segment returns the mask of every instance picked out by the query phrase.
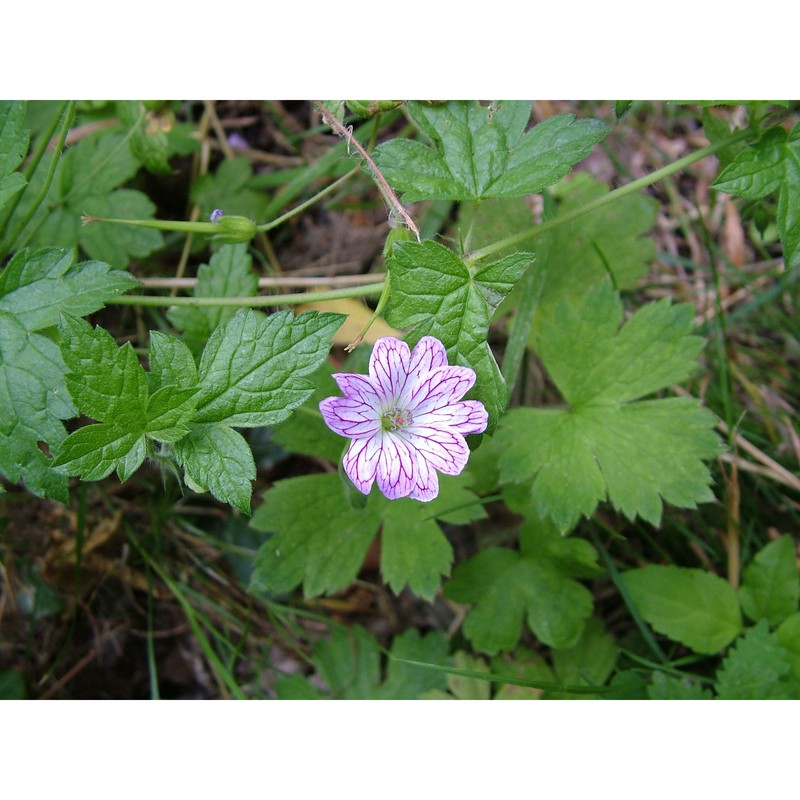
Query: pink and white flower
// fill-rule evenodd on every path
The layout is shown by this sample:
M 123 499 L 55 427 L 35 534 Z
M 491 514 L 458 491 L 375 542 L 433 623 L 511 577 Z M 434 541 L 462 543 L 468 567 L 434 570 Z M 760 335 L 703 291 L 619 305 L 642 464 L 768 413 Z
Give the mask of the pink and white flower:
M 472 369 L 460 366 L 448 366 L 445 348 L 436 338 L 427 336 L 421 339 L 411 353 L 406 343 L 392 337 L 380 338 L 374 346 L 367 375 L 339 373 L 333 376 L 345 397 L 328 397 L 320 403 L 320 410 L 327 425 L 335 432 L 352 440 L 343 460 L 344 470 L 359 491 L 368 495 L 375 480 L 381 492 L 390 499 L 408 497 L 428 502 L 439 494 L 438 471 L 450 475 L 460 474 L 468 461 L 469 450 L 464 438 L 466 434 L 483 432 L 487 425 L 487 411 L 481 402 L 460 400 L 475 383 L 476 375 Z

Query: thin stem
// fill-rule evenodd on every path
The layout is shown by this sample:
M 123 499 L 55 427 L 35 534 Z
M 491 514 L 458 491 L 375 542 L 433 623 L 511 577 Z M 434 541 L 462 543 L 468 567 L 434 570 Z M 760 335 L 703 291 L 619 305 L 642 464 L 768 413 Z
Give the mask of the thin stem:
M 310 198 L 279 217 L 257 226 L 257 231 L 261 232 L 265 232 L 276 227 L 300 213 L 324 197 L 332 192 L 348 179 L 359 171 L 359 167 L 356 167 L 347 173 L 339 178 Z
M 293 277 L 289 275 L 277 277 L 262 277 L 258 279 L 258 288 L 307 287 L 329 286 L 334 287 L 359 286 L 363 284 L 373 284 L 385 280 L 385 275 L 379 274 L 367 274 L 363 275 L 348 275 L 325 277 Z M 140 284 L 142 288 L 151 289 L 194 289 L 197 285 L 199 279 L 191 277 L 184 278 L 140 278 Z
M 573 210 L 560 215 L 533 228 L 513 235 L 473 252 L 468 258 L 470 262 L 478 261 L 505 249 L 516 246 L 542 235 L 559 226 L 616 201 L 627 195 L 653 184 L 666 177 L 682 170 L 696 162 L 752 135 L 750 128 L 739 131 L 725 139 L 701 149 L 647 175 L 597 198 Z
M 321 114 L 324 121 L 341 137 L 347 142 L 348 148 L 352 145 L 366 162 L 370 169 L 383 197 L 390 207 L 415 235 L 418 241 L 420 240 L 419 230 L 396 196 L 373 160 L 353 134 L 352 127 L 346 128 L 320 101 L 314 101 L 315 106 Z
M 370 285 L 322 292 L 285 294 L 281 295 L 248 297 L 173 297 L 124 295 L 108 301 L 107 305 L 118 305 L 164 307 L 182 306 L 197 307 L 266 307 L 278 305 L 291 305 L 348 298 L 380 295 L 384 288 L 384 281 Z

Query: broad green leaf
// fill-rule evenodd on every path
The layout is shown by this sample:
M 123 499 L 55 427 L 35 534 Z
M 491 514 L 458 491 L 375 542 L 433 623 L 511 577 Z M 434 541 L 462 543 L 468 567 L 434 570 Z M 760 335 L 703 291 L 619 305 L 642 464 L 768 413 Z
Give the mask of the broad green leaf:
M 775 633 L 778 641 L 785 650 L 790 663 L 794 682 L 800 688 L 800 612 L 796 612 L 782 622 Z
M 210 259 L 209 264 L 202 264 L 198 269 L 196 286 L 193 293 L 195 297 L 251 297 L 257 294 L 258 279 L 252 269 L 252 260 L 246 243 L 232 245 L 223 245 Z M 169 310 L 167 315 L 171 323 L 182 332 L 182 340 L 198 357 L 214 330 L 229 321 L 236 313 L 236 308 L 223 306 L 209 307 L 190 307 L 182 306 Z
M 40 497 L 50 497 L 66 503 L 67 499 L 67 478 L 50 470 L 48 459 L 38 445 L 41 441 L 51 450 L 57 448 L 67 435 L 61 420 L 74 416 L 76 411 L 70 400 L 65 381 L 66 368 L 56 343 L 39 334 L 29 332 L 10 314 L 0 311 L 0 470 L 12 484 L 22 480 L 29 490 Z
M 454 601 L 474 605 L 465 618 L 464 633 L 477 650 L 491 654 L 512 649 L 518 642 L 525 622 L 540 641 L 553 647 L 568 648 L 576 644 L 593 609 L 592 593 L 574 579 L 574 575 L 587 576 L 586 551 L 593 550 L 588 543 L 577 540 L 563 539 L 551 525 L 529 519 L 523 527 L 519 551 L 496 547 L 488 548 L 455 568 L 452 579 L 445 585 L 445 596 Z M 593 574 L 600 574 L 595 565 Z
M 253 177 L 252 168 L 245 157 L 223 160 L 218 166 L 215 174 L 208 174 L 198 177 L 192 188 L 191 195 L 192 202 L 201 205 L 203 218 L 207 219 L 212 211 L 219 208 L 227 215 L 239 215 L 260 221 L 264 218 L 269 201 L 269 194 L 250 187 Z
M 62 249 L 48 248 L 32 252 L 26 249 L 19 252 L 12 258 L 0 275 L 0 310 L 12 313 L 27 330 L 33 331 L 58 324 L 61 313 L 82 317 L 99 309 L 109 300 L 136 286 L 138 282 L 129 273 L 111 269 L 107 264 L 96 261 L 74 263 L 74 253 Z
M 609 678 L 616 664 L 620 651 L 613 638 L 605 629 L 602 622 L 596 618 L 591 618 L 586 624 L 578 641 L 571 648 L 554 649 L 552 655 L 553 667 L 558 679 L 562 684 L 574 686 L 602 686 Z M 573 694 L 557 696 L 577 698 L 599 697 L 600 695 L 581 695 Z M 548 697 L 555 696 L 548 693 Z
M 325 424 L 319 409 L 319 404 L 324 398 L 341 394 L 338 386 L 332 377 L 334 369 L 327 361 L 310 379 L 315 386 L 314 392 L 305 403 L 295 409 L 294 414 L 275 429 L 273 433 L 273 440 L 289 452 L 318 456 L 326 459 L 334 463 L 338 463 L 348 443 L 335 433 Z M 348 371 L 344 368 L 338 371 Z
M 389 501 L 375 491 L 361 508 L 353 508 L 337 475 L 316 475 L 282 481 L 264 494 L 264 503 L 253 515 L 252 526 L 259 530 L 277 534 L 263 545 L 256 559 L 252 585 L 256 588 L 278 594 L 289 591 L 302 583 L 307 597 L 336 591 L 348 585 L 355 579 L 371 542 L 382 524 L 381 572 L 383 578 L 396 594 L 407 586 L 418 596 L 432 601 L 443 576 L 449 574 L 453 550 L 434 519 L 441 518 L 459 524 L 482 517 L 485 513 L 473 494 L 464 488 L 468 478 L 462 476 L 442 476 L 439 497 L 427 504 L 408 500 Z
M 28 149 L 29 139 L 29 132 L 26 127 L 25 117 L 26 113 L 26 103 L 22 101 L 0 101 L 0 210 L 26 185 L 26 181 L 22 174 L 16 171 L 24 159 Z
M 497 433 L 501 483 L 521 483 L 536 513 L 552 518 L 563 530 L 571 529 L 582 515 L 589 517 L 604 498 L 631 519 L 638 515 L 655 525 L 660 521 L 663 500 L 685 508 L 713 499 L 710 474 L 703 460 L 717 455 L 722 447 L 713 429 L 715 417 L 692 398 L 671 398 L 633 402 L 645 395 L 684 379 L 692 371 L 702 340 L 689 335 L 692 311 L 685 306 L 673 306 L 664 300 L 643 307 L 620 328 L 622 309 L 618 296 L 607 281 L 589 290 L 578 305 L 560 305 L 553 321 L 542 326 L 539 355 L 568 404 L 567 408 L 517 408 L 507 413 Z
M 175 444 L 175 457 L 183 468 L 187 484 L 196 491 L 208 491 L 219 500 L 228 504 L 245 514 L 249 514 L 252 490 L 251 485 L 256 476 L 256 469 L 251 449 L 241 434 L 224 424 L 191 424 L 188 428 L 188 433 Z
M 744 572 L 742 585 L 739 591 L 739 596 L 743 612 L 755 622 L 763 618 L 773 627 L 778 625 L 797 610 L 800 597 L 800 578 L 798 571 L 794 542 L 791 536 L 785 535 L 770 543 L 757 553 Z
M 555 683 L 557 679 L 550 666 L 540 653 L 521 646 L 509 654 L 494 657 L 491 661 L 491 671 L 496 674 L 529 681 L 533 683 Z M 509 683 L 499 683 L 499 688 L 495 691 L 494 700 L 517 700 L 540 699 L 543 695 L 543 690 L 539 688 L 517 685 Z
M 758 141 L 740 151 L 733 160 L 719 175 L 713 185 L 716 189 L 731 194 L 751 199 L 761 198 L 769 194 L 778 193 L 777 221 L 778 230 L 784 249 L 784 258 L 787 266 L 796 266 L 800 261 L 800 123 L 789 132 L 779 126 L 766 130 Z
M 98 223 L 82 226 L 81 221 L 84 214 L 106 217 L 140 219 L 152 218 L 155 207 L 143 193 L 135 190 L 118 188 L 132 178 L 138 170 L 139 162 L 131 153 L 129 143 L 121 133 L 104 130 L 84 138 L 65 152 L 56 169 L 52 184 L 45 200 L 35 213 L 29 229 L 35 231 L 29 244 L 33 247 L 81 247 L 92 257 L 119 267 L 125 267 L 131 258 L 145 257 L 163 245 L 163 237 L 158 230 Z M 30 180 L 30 186 L 11 220 L 11 226 L 29 211 L 45 180 L 51 161 L 44 158 Z
M 99 480 L 116 471 L 121 481 L 127 480 L 140 466 L 152 447 L 151 442 L 177 442 L 189 433 L 189 423 L 194 415 L 196 387 L 167 385 L 149 391 L 148 378 L 129 342 L 119 348 L 111 335 L 101 327 L 93 328 L 84 320 L 63 316 L 60 328 L 61 354 L 69 371 L 66 382 L 71 397 L 80 411 L 100 422 L 77 429 L 61 443 L 53 463 L 64 475 L 78 475 L 85 480 Z
M 713 696 L 710 690 L 698 683 L 694 683 L 690 680 L 669 676 L 661 672 L 655 672 L 652 677 L 652 681 L 647 688 L 647 694 L 650 700 L 710 700 Z
M 800 699 L 800 693 L 791 681 L 791 669 L 787 653 L 779 643 L 775 635 L 769 631 L 767 620 L 761 620 L 756 626 L 747 630 L 730 650 L 717 674 L 715 687 L 718 699 L 737 700 Z
M 447 350 L 449 363 L 471 367 L 477 374 L 476 384 L 468 396 L 484 403 L 489 414 L 487 433 L 491 434 L 507 402 L 507 391 L 505 383 L 487 342 L 488 327 L 493 312 L 530 265 L 532 257 L 526 253 L 515 254 L 481 268 L 473 275 L 462 259 L 449 249 L 431 240 L 422 243 L 405 242 L 395 245 L 388 263 L 392 291 L 385 315 L 387 322 L 397 328 L 414 327 L 406 339 L 412 348 L 424 335 L 434 336 L 444 344 Z
M 642 568 L 628 571 L 622 575 L 623 581 L 642 617 L 657 631 L 699 653 L 714 654 L 726 647 L 743 629 L 736 593 L 729 583 L 714 574 L 698 569 L 673 566 L 649 565 Z
M 387 506 L 382 516 L 383 522 L 381 542 L 381 574 L 384 581 L 398 595 L 407 583 L 413 594 L 431 602 L 439 588 L 442 576 L 449 575 L 453 559 L 453 549 L 434 519 L 420 519 L 418 502 L 402 498 L 393 502 Z
M 488 700 L 491 696 L 491 681 L 450 673 L 446 673 L 447 691 L 433 689 L 425 693 L 420 699 L 433 699 Z M 459 650 L 453 657 L 453 667 L 456 669 L 489 674 L 490 670 L 484 659 L 476 657 Z
M 68 436 L 59 449 L 53 466 L 62 468 L 62 472 L 67 475 L 79 475 L 83 480 L 90 481 L 101 480 L 116 470 L 121 481 L 126 480 L 142 463 L 146 455 L 146 445 L 144 433 L 130 428 L 130 424 L 124 425 L 106 422 L 84 426 Z
M 172 172 L 168 162 L 169 144 L 167 134 L 164 130 L 157 114 L 148 111 L 140 100 L 126 100 L 116 102 L 116 107 L 122 121 L 131 131 L 130 145 L 132 153 L 145 167 L 149 171 L 155 174 L 168 175 Z
M 296 316 L 289 310 L 267 316 L 251 310 L 244 310 L 214 331 L 202 355 L 198 372 L 201 389 L 198 394 L 196 422 L 222 422 L 235 427 L 272 426 L 288 418 L 292 409 L 303 403 L 313 393 L 313 386 L 308 379 L 328 356 L 332 336 L 345 320 L 341 314 L 308 312 Z
M 436 666 L 448 665 L 447 643 L 443 634 L 434 631 L 423 636 L 416 630 L 405 631 L 394 639 L 386 666 L 386 678 L 382 683 L 381 648 L 376 639 L 361 626 L 356 625 L 349 629 L 338 627 L 332 630 L 329 638 L 318 640 L 314 647 L 312 659 L 319 675 L 327 686 L 329 693 L 324 695 L 305 679 L 281 679 L 277 687 L 279 699 L 415 699 L 425 692 L 445 688 L 445 673 L 439 670 L 404 663 L 393 659 L 402 658 Z
M 655 242 L 648 235 L 655 223 L 659 203 L 654 198 L 639 193 L 627 196 L 581 217 L 575 221 L 561 225 L 539 239 L 535 246 L 537 269 L 544 270 L 545 278 L 534 322 L 534 334 L 539 330 L 543 321 L 552 319 L 559 302 L 566 299 L 573 303 L 591 286 L 598 284 L 610 276 L 617 291 L 630 288 L 645 275 L 655 255 Z M 607 193 L 610 187 L 585 173 L 580 173 L 552 188 L 555 195 L 555 217 L 569 213 Z
M 166 386 L 178 386 L 189 387 L 197 384 L 197 368 L 192 354 L 188 347 L 179 338 L 161 333 L 157 331 L 150 331 L 150 340 L 148 384 L 151 393 Z
M 411 102 L 406 105 L 412 118 L 431 142 L 432 146 L 405 139 L 396 139 L 383 144 L 376 153 L 376 162 L 390 185 L 403 193 L 406 202 L 424 199 L 476 200 L 492 197 L 511 197 L 535 194 L 567 174 L 573 165 L 586 157 L 607 132 L 607 126 L 596 119 L 576 120 L 573 115 L 559 115 L 538 124 L 525 133 L 532 106 L 526 101 L 504 101 L 485 106 L 475 102 L 452 101 L 434 105 L 422 102 Z
M 302 583 L 305 596 L 310 597 L 332 593 L 349 585 L 355 578 L 363 563 L 368 548 L 376 534 L 380 518 L 380 499 L 374 495 L 368 498 L 365 508 L 355 509 L 347 502 L 340 478 L 334 474 L 305 476 L 281 481 L 264 493 L 264 503 L 254 512 L 251 524 L 258 530 L 276 533 L 261 548 L 256 557 L 251 583 L 252 588 L 274 594 L 286 593 Z
M 82 413 L 97 420 L 123 423 L 129 420 L 144 424 L 148 390 L 145 372 L 129 342 L 118 348 L 113 337 L 101 327 L 92 328 L 85 320 L 64 316 L 60 328 L 61 352 L 68 369 L 67 384 L 71 397 Z
M 163 237 L 159 230 L 125 225 L 118 225 L 96 222 L 79 228 L 77 243 L 92 257 L 119 266 L 126 266 L 131 258 L 144 258 L 159 249 L 163 244 Z M 157 207 L 144 193 L 131 189 L 118 189 L 108 194 L 88 196 L 82 199 L 79 213 L 114 219 L 153 219 Z M 77 213 L 77 207 L 72 207 Z

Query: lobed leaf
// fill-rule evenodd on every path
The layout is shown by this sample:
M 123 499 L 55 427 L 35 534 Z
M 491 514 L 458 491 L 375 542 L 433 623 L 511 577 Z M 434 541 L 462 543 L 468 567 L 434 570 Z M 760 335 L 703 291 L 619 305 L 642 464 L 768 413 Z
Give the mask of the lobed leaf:
M 766 545 L 759 551 L 744 571 L 742 585 L 739 590 L 739 597 L 743 611 L 754 623 L 764 618 L 773 626 L 777 626 L 797 610 L 800 597 L 800 578 L 798 571 L 794 540 L 787 534 Z
M 702 340 L 690 335 L 691 311 L 662 301 L 643 307 L 620 328 L 622 309 L 618 297 L 607 282 L 590 289 L 577 305 L 561 304 L 553 320 L 542 327 L 540 342 L 541 359 L 571 407 L 560 409 L 519 408 L 511 410 L 503 420 L 495 439 L 501 452 L 498 461 L 502 484 L 519 484 L 535 512 L 552 518 L 563 531 L 572 528 L 581 516 L 590 516 L 604 498 L 631 519 L 640 516 L 655 525 L 660 522 L 663 501 L 687 508 L 712 499 L 711 476 L 703 461 L 720 453 L 720 441 L 712 429 L 716 418 L 693 398 L 670 398 L 633 402 L 640 396 L 662 388 L 686 377 L 692 371 Z
M 507 402 L 507 388 L 487 342 L 488 329 L 492 313 L 521 277 L 532 261 L 532 255 L 525 253 L 514 254 L 480 269 L 473 275 L 463 260 L 446 247 L 432 241 L 398 243 L 393 249 L 388 265 L 392 291 L 385 315 L 387 322 L 397 328 L 414 327 L 405 339 L 412 348 L 423 336 L 434 336 L 446 346 L 449 363 L 470 367 L 477 373 L 476 385 L 466 397 L 483 401 L 489 414 L 488 435 L 494 430 Z
M 2 100 L 0 104 L 0 210 L 20 191 L 24 188 L 27 182 L 22 174 L 16 171 L 24 159 L 28 149 L 30 135 L 25 125 L 26 103 L 22 101 L 8 101 Z
M 389 184 L 403 193 L 405 202 L 426 199 L 477 200 L 493 197 L 513 197 L 534 194 L 563 177 L 574 164 L 586 157 L 594 146 L 606 136 L 608 126 L 597 120 L 576 120 L 572 114 L 559 115 L 540 123 L 525 133 L 531 110 L 530 102 L 523 101 L 504 101 L 485 106 L 473 102 L 451 101 L 443 104 L 406 103 L 410 116 L 432 143 L 430 147 L 418 141 L 395 139 L 380 146 L 376 153 L 376 162 Z

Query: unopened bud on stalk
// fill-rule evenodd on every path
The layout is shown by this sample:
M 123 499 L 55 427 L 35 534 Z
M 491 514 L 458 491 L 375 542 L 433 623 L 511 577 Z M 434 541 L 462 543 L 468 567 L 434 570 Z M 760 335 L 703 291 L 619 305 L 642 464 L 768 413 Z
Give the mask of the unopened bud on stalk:
M 248 242 L 256 235 L 257 231 L 256 223 L 254 221 L 242 216 L 230 215 L 221 215 L 215 217 L 217 209 L 212 215 L 212 219 L 220 234 L 217 238 L 227 243 L 235 243 Z

